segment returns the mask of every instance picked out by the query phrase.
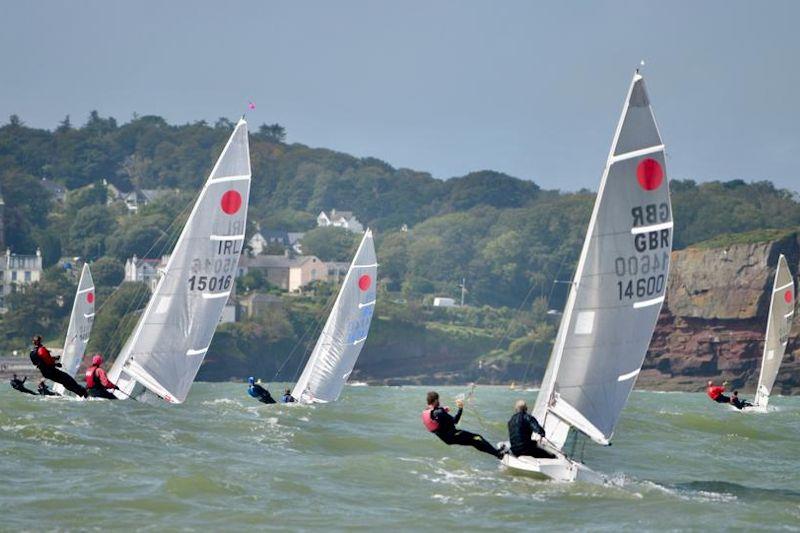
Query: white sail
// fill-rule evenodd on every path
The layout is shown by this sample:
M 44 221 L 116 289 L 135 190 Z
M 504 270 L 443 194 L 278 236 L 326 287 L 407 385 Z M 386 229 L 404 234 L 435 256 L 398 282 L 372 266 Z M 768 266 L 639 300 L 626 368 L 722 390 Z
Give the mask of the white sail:
M 572 426 L 602 445 L 609 443 L 620 415 L 643 363 L 665 295 L 670 258 L 673 224 L 663 145 L 652 111 L 642 76 L 637 72 L 633 77 L 599 188 L 589 226 L 553 350 L 534 410 L 535 417 L 543 423 L 550 443 L 560 451 Z
M 300 401 L 305 403 L 320 402 L 329 402 L 337 400 L 349 376 L 366 341 L 376 301 L 376 285 L 377 265 L 372 232 L 367 230 L 354 257 L 326 323 L 300 378 L 294 387 L 292 395 Z
M 95 314 L 95 288 L 88 263 L 84 264 L 73 304 L 63 352 L 61 358 L 62 370 L 74 378 L 83 358 L 90 336 Z M 55 383 L 53 389 L 56 393 L 64 395 L 65 391 L 63 385 Z
M 130 394 L 137 382 L 168 402 L 179 403 L 184 401 L 209 347 L 226 302 L 234 286 L 238 262 L 244 240 L 251 174 L 247 125 L 243 118 L 236 126 L 199 195 L 154 292 L 134 331 L 113 365 L 110 374 L 125 395 Z
M 785 257 L 780 255 L 774 279 L 770 300 L 770 305 L 759 379 L 754 402 L 755 407 L 766 408 L 784 355 L 794 314 L 795 300 L 795 291 L 794 282 Z

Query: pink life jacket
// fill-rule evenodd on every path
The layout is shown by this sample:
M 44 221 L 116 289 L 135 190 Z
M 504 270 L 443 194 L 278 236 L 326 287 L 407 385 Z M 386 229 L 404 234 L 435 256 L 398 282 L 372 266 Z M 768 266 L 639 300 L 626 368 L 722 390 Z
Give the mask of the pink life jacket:
M 422 413 L 422 421 L 424 425 L 430 432 L 434 432 L 438 430 L 439 426 L 438 422 L 432 419 L 431 415 L 433 408 L 428 406 Z
M 422 412 L 422 421 L 426 428 L 431 432 L 436 432 L 439 428 L 439 423 L 431 417 L 433 408 L 429 406 Z M 449 411 L 449 409 L 444 407 L 445 411 Z

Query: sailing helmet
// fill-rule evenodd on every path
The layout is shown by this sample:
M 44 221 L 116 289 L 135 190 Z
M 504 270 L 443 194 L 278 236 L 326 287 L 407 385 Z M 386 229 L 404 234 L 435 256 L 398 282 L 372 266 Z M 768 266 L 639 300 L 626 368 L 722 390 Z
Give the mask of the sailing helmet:
M 99 354 L 95 354 L 92 359 L 92 365 L 94 366 L 98 366 L 102 365 L 103 361 L 103 357 Z

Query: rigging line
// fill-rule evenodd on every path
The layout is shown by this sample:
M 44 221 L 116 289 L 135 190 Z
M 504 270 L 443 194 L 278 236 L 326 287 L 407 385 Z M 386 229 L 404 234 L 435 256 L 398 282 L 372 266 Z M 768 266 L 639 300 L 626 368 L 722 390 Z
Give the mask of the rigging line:
M 272 381 L 275 381 L 280 373 L 288 363 L 295 355 L 299 347 L 305 344 L 307 350 L 307 345 L 308 341 L 306 339 L 309 333 L 313 332 L 315 333 L 321 329 L 322 317 L 327 317 L 338 293 L 338 291 L 334 291 L 329 297 L 324 306 L 321 313 L 318 315 L 312 323 L 308 325 L 303 333 L 294 345 L 287 356 L 276 371 Z M 295 370 L 295 381 L 299 370 Z
M 111 339 L 106 347 L 106 353 L 116 352 L 121 349 L 125 339 L 121 334 L 126 324 L 126 320 L 120 320 L 112 333 Z M 143 308 L 151 296 L 150 290 L 146 288 L 140 290 L 131 300 L 122 316 L 126 317 L 133 311 Z M 159 250 L 159 256 L 162 256 L 166 249 L 174 247 L 177 240 L 178 236 L 168 234 L 164 232 L 167 237 Z M 152 251 L 156 244 L 154 244 L 148 252 Z M 156 243 L 161 242 L 161 238 L 156 241 Z M 171 229 L 172 223 L 168 229 Z M 176 221 L 180 216 L 179 214 Z
M 528 358 L 528 363 L 523 376 L 521 383 L 524 384 L 527 379 L 528 374 L 534 357 L 535 351 L 539 343 L 538 339 L 534 341 L 534 342 L 531 348 Z
M 189 209 L 193 205 L 196 200 L 196 197 L 191 203 L 183 208 L 173 219 L 166 229 L 162 231 L 162 235 L 157 238 L 142 257 L 148 257 L 150 253 L 164 237 L 164 235 L 169 235 L 174 228 L 173 227 Z M 100 311 L 114 294 L 121 288 L 122 284 L 119 284 L 104 302 L 96 309 L 96 313 Z

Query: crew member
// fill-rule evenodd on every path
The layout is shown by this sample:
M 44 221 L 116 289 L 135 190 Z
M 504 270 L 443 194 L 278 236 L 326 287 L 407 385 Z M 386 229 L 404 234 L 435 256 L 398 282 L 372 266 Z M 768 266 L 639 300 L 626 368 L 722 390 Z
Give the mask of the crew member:
M 284 394 L 281 399 L 282 403 L 292 403 L 296 402 L 296 399 L 292 396 L 291 391 L 291 390 L 287 388 L 284 393 Z
M 48 388 L 45 380 L 41 379 L 38 384 L 37 390 L 39 395 L 46 396 L 56 396 L 57 394 Z
M 440 405 L 438 392 L 431 391 L 427 393 L 427 407 L 422 414 L 422 422 L 428 430 L 434 433 L 444 442 L 449 445 L 460 445 L 471 446 L 478 450 L 500 459 L 507 451 L 498 449 L 493 446 L 480 435 L 456 428 L 463 412 L 463 400 L 456 400 L 458 411 L 454 417 L 449 414 L 449 409 Z
M 24 386 L 24 384 L 28 377 L 24 377 L 21 379 L 18 378 L 17 374 L 13 374 L 13 375 L 10 381 L 10 384 L 12 388 L 20 392 L 28 394 L 36 395 L 36 393 Z
M 745 407 L 750 407 L 753 405 L 749 401 L 740 399 L 738 395 L 738 390 L 734 390 L 730 403 L 736 407 L 736 408 L 741 410 Z
M 263 387 L 258 383 L 256 383 L 254 377 L 249 377 L 248 379 L 249 385 L 248 390 L 248 394 L 252 397 L 263 403 L 268 404 L 275 404 L 276 402 L 269 392 Z
M 119 388 L 109 380 L 105 371 L 100 367 L 103 363 L 103 357 L 99 354 L 95 354 L 92 359 L 92 365 L 85 371 L 85 378 L 88 394 L 93 397 L 114 400 L 118 398 L 111 392 Z
M 541 448 L 532 439 L 533 433 L 537 433 L 540 437 L 545 437 L 545 431 L 535 418 L 527 412 L 528 408 L 525 400 L 518 400 L 515 405 L 515 412 L 509 420 L 508 425 L 509 436 L 511 452 L 517 457 L 525 455 L 540 458 L 555 458 L 554 455 Z
M 710 399 L 718 403 L 730 403 L 730 398 L 724 394 L 728 382 L 724 381 L 721 386 L 714 386 L 713 381 L 709 380 L 707 383 L 707 388 L 706 392 Z
M 37 335 L 33 337 L 33 343 L 34 347 L 30 354 L 30 358 L 32 362 L 40 371 L 43 377 L 57 383 L 61 384 L 68 390 L 81 397 L 87 397 L 86 389 L 80 385 L 68 374 L 60 370 L 61 365 L 58 361 L 59 358 L 52 356 L 47 348 L 42 343 L 42 337 Z

